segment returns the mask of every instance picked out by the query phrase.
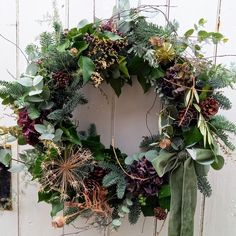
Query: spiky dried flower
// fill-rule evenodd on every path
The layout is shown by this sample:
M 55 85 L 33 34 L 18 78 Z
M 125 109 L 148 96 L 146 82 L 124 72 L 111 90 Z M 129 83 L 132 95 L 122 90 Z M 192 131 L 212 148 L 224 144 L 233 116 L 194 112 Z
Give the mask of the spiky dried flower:
M 64 150 L 64 155 L 58 156 L 55 159 L 46 161 L 42 163 L 43 174 L 43 178 L 41 180 L 42 189 L 44 190 L 50 188 L 60 192 L 61 198 L 64 199 L 70 198 L 68 193 L 70 189 L 74 189 L 75 191 L 79 191 L 84 189 L 84 180 L 87 176 L 91 167 L 92 169 L 93 163 L 92 154 L 90 150 L 82 148 L 78 149 L 71 148 Z

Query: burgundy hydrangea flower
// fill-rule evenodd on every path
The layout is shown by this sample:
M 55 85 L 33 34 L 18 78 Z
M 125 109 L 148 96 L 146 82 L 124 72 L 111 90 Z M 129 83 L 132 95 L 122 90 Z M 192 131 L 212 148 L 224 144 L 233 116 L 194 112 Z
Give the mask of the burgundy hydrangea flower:
M 164 182 L 163 178 L 159 177 L 153 166 L 151 162 L 149 161 L 148 161 L 145 157 L 138 161 L 134 161 L 132 165 L 130 166 L 130 170 L 129 174 L 135 178 L 133 178 L 129 177 L 127 180 L 128 184 L 127 189 L 132 193 L 137 196 L 142 195 L 147 197 L 156 195 L 156 194 Z
M 43 123 L 39 121 L 41 120 L 39 119 L 34 120 L 30 119 L 28 112 L 26 108 L 20 110 L 18 116 L 18 120 L 17 122 L 20 128 L 21 126 L 22 130 L 22 133 L 28 144 L 33 145 L 37 144 L 39 142 L 39 138 L 40 134 L 35 130 L 34 125 L 37 123 Z

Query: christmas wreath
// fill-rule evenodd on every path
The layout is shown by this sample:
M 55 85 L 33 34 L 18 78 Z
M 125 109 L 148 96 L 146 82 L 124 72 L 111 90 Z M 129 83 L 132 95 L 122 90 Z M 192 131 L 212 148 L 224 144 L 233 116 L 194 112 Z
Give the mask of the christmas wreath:
M 51 216 L 55 217 L 62 209 L 64 214 L 53 219 L 54 227 L 61 227 L 73 221 L 79 216 L 88 218 L 96 226 L 104 227 L 111 225 L 113 229 L 118 229 L 121 224 L 121 219 L 127 214 L 131 224 L 136 223 L 141 213 L 145 216 L 152 216 L 164 221 L 169 213 L 169 236 L 193 236 L 193 221 L 197 198 L 197 187 L 208 198 L 211 194 L 211 188 L 207 178 L 207 173 L 210 167 L 217 170 L 224 165 L 224 155 L 236 148 L 229 140 L 229 133 L 236 134 L 236 126 L 221 115 L 217 115 L 219 109 L 231 109 L 231 102 L 223 93 L 222 89 L 235 83 L 235 71 L 220 64 L 216 65 L 202 53 L 202 47 L 206 42 L 216 44 L 228 41 L 220 32 L 206 32 L 204 28 L 205 19 L 200 19 L 198 23 L 181 37 L 177 33 L 177 24 L 169 22 L 164 26 L 155 25 L 139 14 L 148 7 L 144 6 L 122 14 L 114 15 L 111 19 L 92 23 L 82 21 L 75 29 L 63 30 L 60 24 L 55 21 L 53 33 L 43 32 L 40 37 L 40 44 L 29 45 L 26 50 L 29 63 L 25 72 L 14 82 L 0 81 L 0 96 L 4 105 L 8 105 L 13 109 L 17 119 L 17 125 L 13 127 L 1 127 L 1 133 L 5 139 L 17 138 L 19 145 L 29 144 L 34 147 L 20 154 L 20 160 L 41 186 L 38 196 L 39 200 L 52 204 Z M 162 107 L 159 117 L 159 132 L 149 137 L 144 137 L 140 145 L 141 151 L 129 156 L 123 153 L 112 143 L 110 147 L 105 147 L 100 141 L 100 137 L 96 132 L 96 127 L 92 124 L 87 131 L 81 131 L 72 119 L 72 113 L 77 106 L 88 102 L 80 90 L 89 83 L 97 89 L 106 81 L 119 97 L 125 84 L 132 85 L 133 79 L 137 79 L 145 92 L 151 89 L 158 94 L 162 102 Z M 2 150 L 0 152 L 0 161 L 7 166 L 11 160 L 9 150 Z M 219 147 L 224 151 L 219 154 Z

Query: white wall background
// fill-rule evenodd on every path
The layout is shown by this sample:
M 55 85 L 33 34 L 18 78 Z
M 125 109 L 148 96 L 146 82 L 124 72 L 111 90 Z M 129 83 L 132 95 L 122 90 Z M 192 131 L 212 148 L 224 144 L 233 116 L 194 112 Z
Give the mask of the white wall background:
M 143 95 L 141 88 L 135 82 L 132 88 L 126 86 L 120 98 L 116 97 L 108 86 L 102 87 L 108 98 L 107 100 L 97 89 L 86 88 L 85 92 L 90 101 L 88 105 L 75 112 L 75 118 L 80 120 L 81 127 L 86 128 L 90 123 L 95 122 L 105 144 L 109 145 L 114 134 L 117 146 L 129 153 L 136 152 L 142 135 L 149 135 L 145 123 L 145 116 L 154 101 L 154 92 Z M 45 204 L 37 204 L 37 184 L 25 184 L 28 177 L 24 174 L 13 176 L 12 188 L 13 194 L 13 211 L 0 211 L 0 236 L 47 236 L 76 235 L 77 229 L 71 226 L 63 229 L 52 229 L 49 214 L 50 208 Z M 145 4 L 168 5 L 161 9 L 169 14 L 170 19 L 175 19 L 181 24 L 180 32 L 187 30 L 202 17 L 208 20 L 207 29 L 212 31 L 216 29 L 217 22 L 220 18 L 220 31 L 230 39 L 227 45 L 220 45 L 217 50 L 213 47 L 207 47 L 207 52 L 210 56 L 226 54 L 236 54 L 236 2 L 232 0 L 200 0 L 196 1 L 182 0 L 131 0 L 131 5 Z M 211 171 L 210 178 L 213 189 L 213 196 L 205 201 L 199 194 L 199 202 L 196 215 L 196 223 L 195 236 L 236 236 L 236 199 L 235 154 L 226 160 L 226 165 L 222 171 L 218 172 Z M 51 29 L 48 20 L 53 13 L 52 0 L 0 0 L 0 33 L 24 49 L 26 45 L 34 41 L 40 32 Z M 99 18 L 107 18 L 111 16 L 112 8 L 119 0 L 56 0 L 62 22 L 65 28 L 74 27 L 82 19 L 86 18 L 92 21 L 95 16 Z M 0 37 L 0 79 L 12 79 L 7 71 L 11 72 L 13 76 L 18 77 L 24 70 L 26 63 L 24 58 L 18 49 L 13 45 Z M 149 236 L 153 235 L 154 221 L 151 217 L 145 220 L 141 219 L 137 225 L 129 226 L 127 222 L 123 224 L 119 232 L 108 232 L 107 235 L 116 236 Z M 157 100 L 153 110 L 148 114 L 148 122 L 151 129 L 154 133 L 157 128 L 157 119 L 156 115 L 160 106 Z M 236 96 L 235 91 L 225 91 L 233 102 L 234 109 L 223 113 L 230 119 L 236 122 Z M 8 112 L 1 108 L 0 123 L 6 125 L 13 122 L 8 116 L 2 117 Z M 104 231 L 100 233 L 95 230 L 91 230 L 79 234 L 83 236 L 93 236 L 104 235 Z M 236 57 L 219 57 L 216 61 L 225 63 L 236 62 Z M 160 236 L 167 235 L 166 224 Z M 163 22 L 159 17 L 154 17 L 152 21 Z M 14 145 L 14 152 L 17 156 L 18 147 Z M 78 225 L 84 226 L 84 222 L 79 220 Z M 159 229 L 162 222 L 158 222 Z

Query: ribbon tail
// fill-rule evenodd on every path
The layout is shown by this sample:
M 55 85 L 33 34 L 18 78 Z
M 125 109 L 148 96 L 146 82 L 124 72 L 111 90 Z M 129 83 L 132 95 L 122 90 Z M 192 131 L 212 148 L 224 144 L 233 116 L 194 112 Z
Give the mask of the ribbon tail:
M 184 165 L 183 184 L 182 200 L 181 223 L 181 236 L 193 236 L 194 234 L 194 218 L 197 201 L 197 176 L 195 170 L 194 161 L 190 158 L 185 161 Z
M 183 163 L 179 163 L 181 164 L 175 168 L 171 173 L 170 178 L 171 198 L 170 210 L 169 217 L 168 236 L 180 236 L 181 228 L 181 217 L 182 197 L 183 181 L 183 177 L 184 167 Z
M 169 223 L 168 236 L 193 236 L 194 228 L 194 217 L 197 199 L 197 179 L 195 169 L 194 162 L 190 157 L 185 161 L 180 163 L 172 172 L 170 176 L 171 198 L 171 203 Z

